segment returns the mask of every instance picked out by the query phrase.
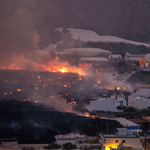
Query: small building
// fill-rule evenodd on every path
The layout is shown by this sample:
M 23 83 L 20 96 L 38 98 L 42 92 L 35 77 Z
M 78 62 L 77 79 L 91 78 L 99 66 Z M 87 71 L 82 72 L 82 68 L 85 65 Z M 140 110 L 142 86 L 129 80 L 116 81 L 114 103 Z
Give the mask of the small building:
M 123 61 L 122 55 L 120 54 L 111 54 L 110 56 L 109 54 L 108 61 L 111 63 L 117 63 L 121 61 Z
M 140 129 L 145 130 L 149 130 L 150 126 L 150 122 L 149 118 L 148 120 L 144 118 L 146 117 L 147 119 L 147 116 L 142 116 L 142 118 L 130 119 L 129 120 L 137 124 L 139 124 Z
M 125 61 L 134 61 L 139 62 L 140 59 L 145 57 L 144 56 L 144 55 L 133 54 L 127 53 L 126 53 L 125 57 Z
M 128 106 L 133 107 L 137 109 L 144 109 L 150 107 L 150 97 L 149 99 L 150 95 L 150 88 L 143 88 L 141 89 L 135 91 L 137 92 L 133 92 L 129 97 L 128 95 Z
M 57 44 L 49 44 L 49 46 L 44 48 L 44 50 L 53 50 L 57 49 Z
M 145 63 L 146 63 L 150 64 L 150 54 L 146 54 L 144 58 L 145 58 Z
M 109 150 L 113 148 L 117 148 L 119 144 L 120 145 L 121 144 L 126 146 L 127 145 L 131 145 L 133 147 L 142 147 L 140 140 L 140 136 L 137 135 L 125 128 L 117 128 L 118 132 L 115 134 L 100 134 L 100 139 L 99 141 L 101 145 L 101 150 Z
M 135 97 L 129 96 L 128 99 L 128 106 L 133 107 L 137 109 L 148 109 L 146 108 L 150 107 L 150 98 L 147 98 L 143 96 L 139 96 Z
M 87 110 L 91 112 L 94 111 L 105 111 L 118 112 L 122 110 L 118 110 L 117 107 L 120 106 L 126 106 L 126 102 L 125 97 L 124 95 L 118 96 L 113 95 L 110 97 L 104 98 L 92 101 L 90 101 L 90 104 L 86 105 Z
M 81 57 L 79 63 L 79 67 L 84 69 L 89 68 L 101 68 L 99 67 L 103 68 L 103 66 L 108 66 L 108 60 L 106 58 L 102 57 Z
M 79 133 L 75 134 L 76 133 L 68 133 L 70 134 L 62 135 L 57 135 L 55 136 L 56 140 L 56 143 L 60 144 L 64 144 L 69 142 L 73 144 L 83 144 L 86 139 L 84 135 L 80 135 Z
M 17 150 L 21 150 L 21 149 L 18 144 L 17 140 L 14 138 L 2 138 L 4 139 L 0 139 L 1 144 L 0 145 L 0 150 L 13 150 L 11 149 Z
M 143 88 L 136 90 L 135 95 L 140 96 L 150 97 L 150 88 Z
M 141 128 L 140 130 L 139 127 L 140 125 L 133 122 L 127 119 L 119 117 L 120 118 L 113 118 L 110 120 L 115 120 L 119 122 L 122 126 L 131 131 L 135 133 L 138 133 L 139 131 L 142 132 Z

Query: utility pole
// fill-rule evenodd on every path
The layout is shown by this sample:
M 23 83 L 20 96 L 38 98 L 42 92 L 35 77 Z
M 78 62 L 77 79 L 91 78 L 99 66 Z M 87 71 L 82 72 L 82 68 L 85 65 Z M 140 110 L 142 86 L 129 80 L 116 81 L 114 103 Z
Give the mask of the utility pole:
M 107 135 L 108 133 L 108 124 L 106 124 L 107 126 Z

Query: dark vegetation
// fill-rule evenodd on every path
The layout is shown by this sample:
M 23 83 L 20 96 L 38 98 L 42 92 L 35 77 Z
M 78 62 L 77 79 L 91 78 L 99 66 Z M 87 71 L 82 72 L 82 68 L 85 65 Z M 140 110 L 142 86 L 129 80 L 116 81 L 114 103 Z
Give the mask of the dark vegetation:
M 150 109 L 143 109 L 139 110 L 134 108 L 134 107 L 118 106 L 117 109 L 122 110 L 124 111 L 122 112 L 116 112 L 114 113 L 116 117 L 124 117 L 128 119 L 142 118 L 142 116 L 150 116 Z
M 89 42 L 84 45 L 87 47 L 101 48 L 104 49 L 109 50 L 113 53 L 111 54 L 121 54 L 124 58 L 125 54 L 125 53 L 138 54 L 143 54 L 150 53 L 150 49 L 145 46 L 141 45 L 137 46 L 136 45 L 126 44 L 122 42 L 120 43 L 111 43 L 95 42 Z
M 51 143 L 47 146 L 44 147 L 44 149 L 57 149 L 61 148 L 61 145 L 53 142 Z
M 123 127 L 116 121 L 109 120 L 96 118 L 97 119 L 94 119 L 86 117 L 79 116 L 75 114 L 69 113 L 63 113 L 55 111 L 51 111 L 47 108 L 46 110 L 43 105 L 38 104 L 36 105 L 31 102 L 25 102 L 14 100 L 8 100 L 4 99 L 0 101 L 0 138 L 4 138 L 10 136 L 16 137 L 19 143 L 50 143 L 55 141 L 55 140 L 54 136 L 58 134 L 66 134 L 71 132 L 75 132 L 84 133 L 87 135 L 96 135 L 96 133 L 102 132 L 106 133 L 107 127 L 106 129 L 106 124 L 109 124 L 109 133 L 115 133 L 117 127 Z
M 77 146 L 76 145 L 69 142 L 70 143 L 67 143 L 63 144 L 63 149 L 77 149 Z
M 130 76 L 127 80 L 128 83 L 133 84 L 150 84 L 150 72 L 142 71 L 141 72 L 137 72 L 137 73 Z

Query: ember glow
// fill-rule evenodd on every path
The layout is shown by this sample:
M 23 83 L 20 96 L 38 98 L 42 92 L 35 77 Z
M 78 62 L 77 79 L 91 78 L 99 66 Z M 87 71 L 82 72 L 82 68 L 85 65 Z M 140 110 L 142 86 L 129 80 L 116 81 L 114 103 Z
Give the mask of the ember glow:
M 86 117 L 97 118 L 99 116 L 95 115 L 91 115 L 87 112 L 83 115 Z
M 16 57 L 15 56 L 13 61 L 6 65 L 0 66 L 0 69 L 5 69 L 22 70 L 38 71 L 42 71 L 45 72 L 43 71 L 53 72 L 70 73 L 77 73 L 81 75 L 86 75 L 85 71 L 82 70 L 82 68 L 77 68 L 79 67 L 69 65 L 67 62 L 63 62 L 59 61 L 59 58 L 57 57 L 58 58 L 52 61 L 44 61 L 45 58 L 44 57 L 39 59 L 38 57 L 32 60 L 33 59 L 27 58 L 23 55 L 21 53 L 20 55 Z

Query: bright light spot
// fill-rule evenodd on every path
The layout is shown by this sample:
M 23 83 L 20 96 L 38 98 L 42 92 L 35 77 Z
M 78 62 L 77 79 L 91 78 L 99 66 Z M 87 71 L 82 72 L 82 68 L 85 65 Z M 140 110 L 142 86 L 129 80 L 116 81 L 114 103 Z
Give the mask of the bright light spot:
M 117 87 L 117 90 L 120 90 L 120 87 Z
M 23 91 L 21 89 L 17 89 L 17 91 Z
M 101 83 L 101 81 L 96 82 L 99 83 Z

